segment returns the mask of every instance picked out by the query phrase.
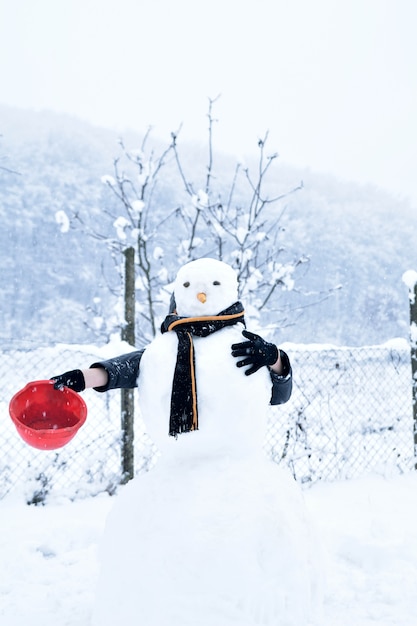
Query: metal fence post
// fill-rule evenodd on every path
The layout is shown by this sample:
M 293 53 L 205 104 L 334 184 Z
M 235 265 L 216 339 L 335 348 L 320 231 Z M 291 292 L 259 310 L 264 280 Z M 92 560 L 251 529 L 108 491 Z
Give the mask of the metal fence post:
M 126 483 L 133 478 L 134 474 L 134 389 L 121 389 L 121 430 L 122 434 L 121 449 L 122 484 Z M 135 343 L 135 251 L 133 247 L 129 247 L 124 252 L 125 260 L 124 283 L 124 295 L 125 323 L 122 328 L 121 335 L 122 339 L 134 347 Z
M 411 270 L 404 273 L 403 277 L 403 281 L 407 286 L 409 290 L 410 314 L 410 345 L 411 361 L 412 383 L 412 395 L 413 417 L 413 427 L 414 445 L 415 469 L 417 469 L 417 272 Z

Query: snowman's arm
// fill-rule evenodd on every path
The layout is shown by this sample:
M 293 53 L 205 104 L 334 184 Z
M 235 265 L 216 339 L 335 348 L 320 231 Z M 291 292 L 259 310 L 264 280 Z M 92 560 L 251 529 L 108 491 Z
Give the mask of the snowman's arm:
M 280 348 L 280 356 L 282 364 L 282 373 L 278 374 L 271 369 L 269 369 L 272 383 L 272 391 L 270 403 L 271 405 L 284 404 L 290 399 L 292 391 L 292 369 L 288 355 Z
M 144 349 L 135 351 L 104 361 L 93 363 L 89 368 L 102 368 L 107 372 L 108 380 L 106 384 L 100 387 L 94 387 L 95 391 L 104 392 L 111 389 L 122 388 L 128 389 L 137 387 L 137 381 L 139 372 L 140 362 Z

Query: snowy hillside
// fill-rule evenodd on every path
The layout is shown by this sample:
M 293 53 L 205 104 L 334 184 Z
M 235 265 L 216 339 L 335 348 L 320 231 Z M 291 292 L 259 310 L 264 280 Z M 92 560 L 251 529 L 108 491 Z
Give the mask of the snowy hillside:
M 120 279 L 115 265 L 121 260 L 112 257 L 102 239 L 103 235 L 114 233 L 114 219 L 108 214 L 121 211 L 101 177 L 112 174 L 113 160 L 120 155 L 117 135 L 67 117 L 43 113 L 31 113 L 1 106 L 0 111 L 0 165 L 12 171 L 0 170 L 0 209 L 3 227 L 0 233 L 1 288 L 0 305 L 2 320 L 0 335 L 3 344 L 33 339 L 27 325 L 36 331 L 37 341 L 90 342 L 107 340 L 106 330 L 97 326 L 97 321 L 112 315 Z M 306 171 L 297 171 L 280 162 L 270 183 L 271 195 L 283 193 L 304 182 L 304 189 L 286 198 L 277 206 L 282 213 L 279 245 L 284 259 L 292 261 L 301 255 L 311 260 L 296 270 L 294 289 L 279 292 L 273 316 L 265 321 L 275 326 L 281 318 L 285 321 L 278 340 L 306 343 L 313 341 L 347 345 L 377 344 L 397 336 L 406 338 L 408 334 L 408 299 L 401 277 L 404 271 L 417 267 L 415 208 L 403 200 L 367 186 L 343 183 Z M 197 187 L 204 183 L 206 147 L 191 145 L 181 147 L 190 177 Z M 156 197 L 158 205 L 165 210 L 176 206 L 183 192 L 179 181 L 168 170 Z M 226 155 L 216 155 L 219 180 L 223 178 L 226 192 L 232 178 L 236 160 Z M 166 251 L 166 267 L 176 270 L 177 258 L 174 240 L 162 243 Z M 140 146 L 141 137 L 130 135 L 123 138 L 129 149 Z M 73 216 L 72 227 L 68 230 L 64 215 Z

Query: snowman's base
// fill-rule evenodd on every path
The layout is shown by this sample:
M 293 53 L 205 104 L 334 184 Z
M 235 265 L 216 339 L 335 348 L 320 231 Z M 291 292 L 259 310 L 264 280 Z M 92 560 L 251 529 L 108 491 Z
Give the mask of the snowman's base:
M 239 463 L 212 462 L 191 467 L 165 466 L 161 463 L 148 474 L 138 477 L 123 489 L 109 518 L 102 548 L 102 569 L 98 590 L 94 626 L 136 626 L 140 624 L 144 626 L 308 626 L 315 605 L 314 586 L 318 577 L 318 565 L 313 559 L 312 549 L 315 545 L 299 489 L 288 474 L 269 461 L 253 460 Z

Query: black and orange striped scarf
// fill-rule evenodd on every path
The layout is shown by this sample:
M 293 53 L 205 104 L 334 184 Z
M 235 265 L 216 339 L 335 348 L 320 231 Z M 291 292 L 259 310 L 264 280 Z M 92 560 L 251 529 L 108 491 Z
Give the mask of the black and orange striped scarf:
M 175 314 L 168 314 L 161 326 L 161 332 L 176 331 L 178 339 L 178 346 L 177 357 L 172 386 L 169 433 L 172 436 L 198 429 L 197 387 L 195 373 L 195 359 L 193 341 L 192 336 L 204 337 L 225 327 L 240 322 L 244 324 L 244 310 L 240 301 L 235 303 L 215 316 L 187 317 L 181 317 Z

